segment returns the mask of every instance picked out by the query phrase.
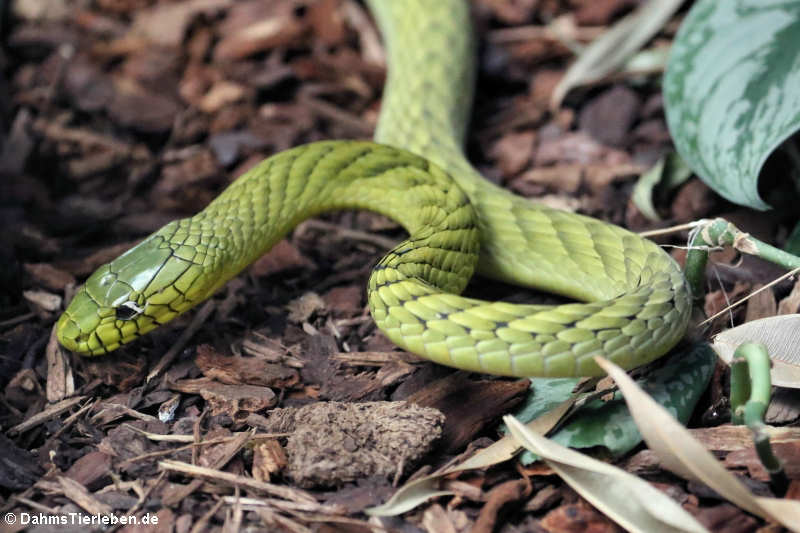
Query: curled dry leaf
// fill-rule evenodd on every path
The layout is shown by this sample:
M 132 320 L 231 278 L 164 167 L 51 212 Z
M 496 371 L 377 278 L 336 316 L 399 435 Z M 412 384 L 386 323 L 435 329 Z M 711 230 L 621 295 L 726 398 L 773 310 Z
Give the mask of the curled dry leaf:
M 660 158 L 653 167 L 641 175 L 634 188 L 631 199 L 638 209 L 651 221 L 658 221 L 662 219 L 656 210 L 654 203 L 654 197 L 659 191 L 668 191 L 677 187 L 686 181 L 691 175 L 691 171 L 677 153 L 670 153 Z
M 651 450 L 658 455 L 664 467 L 683 478 L 703 483 L 723 497 L 747 511 L 763 518 L 777 522 L 794 531 L 800 531 L 800 502 L 792 500 L 754 496 L 738 478 L 731 473 L 665 409 L 653 400 L 619 367 L 601 357 L 595 357 L 596 362 L 614 379 L 623 395 L 644 439 Z
M 746 323 L 734 328 L 726 330 L 715 336 L 712 346 L 721 359 L 730 364 L 735 350 L 744 342 L 759 342 L 765 345 L 772 361 L 771 380 L 773 385 L 792 388 L 800 388 L 800 314 L 792 314 L 765 318 Z
M 701 525 L 673 499 L 647 482 L 621 469 L 560 445 L 528 429 L 513 416 L 507 415 L 504 420 L 515 439 L 527 449 L 543 458 L 554 471 L 577 492 L 609 517 L 629 531 L 646 533 L 655 532 L 707 532 L 705 528 Z

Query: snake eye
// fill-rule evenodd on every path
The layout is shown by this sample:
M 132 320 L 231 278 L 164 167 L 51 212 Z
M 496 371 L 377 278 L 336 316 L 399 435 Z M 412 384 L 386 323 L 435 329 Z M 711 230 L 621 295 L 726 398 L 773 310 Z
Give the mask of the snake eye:
M 128 301 L 123 303 L 115 309 L 116 318 L 119 320 L 127 321 L 135 318 L 143 312 L 143 308 L 142 308 L 132 301 Z

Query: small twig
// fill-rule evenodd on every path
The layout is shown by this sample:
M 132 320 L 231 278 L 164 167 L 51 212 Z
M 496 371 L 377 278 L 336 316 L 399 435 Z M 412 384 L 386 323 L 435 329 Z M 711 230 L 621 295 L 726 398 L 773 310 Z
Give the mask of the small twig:
M 5 320 L 0 322 L 0 327 L 6 327 L 15 325 L 26 321 L 36 316 L 35 312 L 29 312 L 10 319 Z
M 688 223 L 652 230 L 637 233 L 640 237 L 649 237 L 675 233 L 693 229 L 709 222 L 705 218 L 700 220 L 694 221 Z
M 193 431 L 192 435 L 193 439 L 193 444 L 197 445 L 202 442 L 201 437 L 202 439 L 201 431 L 203 422 L 207 416 L 209 411 L 208 406 L 207 405 L 193 425 Z M 199 454 L 200 450 L 199 446 L 193 446 L 191 454 L 191 464 L 198 464 L 199 460 Z
M 231 443 L 223 446 L 220 453 L 213 462 L 208 470 L 215 471 L 214 468 L 222 468 L 237 454 L 250 438 L 255 430 L 237 434 Z M 179 489 L 172 492 L 161 500 L 163 504 L 169 506 L 175 505 L 189 496 L 203 484 L 202 479 L 196 479 Z M 184 463 L 169 460 L 159 463 L 159 465 L 172 464 L 183 465 Z M 198 468 L 194 465 L 187 465 L 192 468 Z
M 320 115 L 331 120 L 335 123 L 348 129 L 352 133 L 358 136 L 369 137 L 373 134 L 374 127 L 356 115 L 349 112 L 330 103 L 305 93 L 300 96 L 300 102 L 310 108 L 315 112 Z
M 159 468 L 166 470 L 180 473 L 205 480 L 215 481 L 230 486 L 237 486 L 260 493 L 272 495 L 292 501 L 304 502 L 310 504 L 320 505 L 313 496 L 301 490 L 259 481 L 254 479 L 214 469 L 177 461 L 166 460 L 159 462 Z
M 243 517 L 243 512 L 240 499 L 241 497 L 240 489 L 238 486 L 234 488 L 234 500 L 232 504 L 232 512 L 228 513 L 222 528 L 222 533 L 231 533 L 239 531 L 241 528 L 241 524 Z
M 253 510 L 259 515 L 262 523 L 273 528 L 277 528 L 288 533 L 313 533 L 312 529 L 311 529 L 284 516 L 270 509 L 264 508 L 257 508 Z
M 712 321 L 720 315 L 741 304 L 760 292 L 767 289 L 776 284 L 800 272 L 800 267 L 797 267 L 774 280 L 746 296 L 738 300 L 724 309 L 702 321 L 699 325 L 704 325 Z
M 109 505 L 98 500 L 88 490 L 84 485 L 70 478 L 63 476 L 58 476 L 57 480 L 65 497 L 90 514 L 108 515 L 112 514 L 113 510 Z
M 119 418 L 125 415 L 129 416 L 133 418 L 147 422 L 155 422 L 159 419 L 148 414 L 142 413 L 124 405 L 114 403 L 112 404 L 105 404 L 100 411 L 94 414 L 91 418 L 92 422 L 97 422 L 103 420 L 107 412 L 112 413 L 113 418 L 104 422 L 110 422 Z M 138 428 L 134 428 L 133 429 L 138 430 Z
M 231 442 L 239 438 L 240 435 L 250 433 L 249 431 L 235 433 L 233 436 L 206 441 L 196 442 L 193 435 L 158 434 L 149 432 L 128 424 L 123 424 L 128 428 L 138 433 L 155 442 L 164 442 L 187 443 L 191 446 L 200 446 L 208 444 L 218 444 Z M 291 435 L 291 433 L 255 433 L 250 436 L 248 440 L 253 440 L 270 439 L 286 437 Z
M 20 496 L 12 495 L 10 500 L 20 503 L 47 515 L 66 515 L 67 512 L 54 508 L 43 505 L 28 498 Z
M 87 398 L 85 395 L 72 398 L 68 398 L 50 406 L 19 424 L 9 429 L 7 433 L 12 435 L 26 431 L 29 429 L 56 417 Z
M 735 326 L 731 303 L 728 294 L 720 277 L 717 268 L 712 265 L 712 269 L 714 273 L 716 279 L 725 300 L 726 304 L 726 308 L 729 312 L 730 324 L 731 328 Z
M 138 512 L 142 507 L 151 493 L 163 482 L 166 477 L 166 472 L 161 472 L 158 478 L 146 488 L 142 494 L 139 494 L 139 498 L 135 504 L 127 511 L 126 515 L 131 516 Z M 110 529 L 107 533 L 112 533 L 122 527 L 122 524 L 117 524 Z
M 301 521 L 313 523 L 313 522 L 320 523 L 327 525 L 335 530 L 349 531 L 368 530 L 372 532 L 386 532 L 391 531 L 382 526 L 355 518 L 331 514 L 313 513 L 291 510 L 287 510 L 287 513 L 292 515 Z M 332 525 L 337 524 L 348 524 L 355 527 L 350 528 L 345 527 L 339 528 Z
M 63 423 L 55 433 L 47 439 L 49 443 L 56 439 L 61 435 L 76 422 L 78 418 L 95 406 L 99 400 L 90 400 L 77 411 L 65 419 Z
M 540 39 L 560 42 L 564 39 L 560 32 L 555 30 L 549 25 L 548 26 L 536 25 L 528 25 L 509 28 L 499 29 L 488 32 L 487 38 L 490 42 L 497 43 L 512 43 Z M 575 34 L 570 36 L 571 40 L 589 42 L 595 39 L 605 31 L 604 27 L 575 26 L 572 30 Z
M 248 497 L 242 497 L 240 500 L 243 507 L 248 510 L 255 510 L 260 508 L 269 507 L 284 511 L 319 512 L 321 505 L 327 511 L 333 514 L 342 514 L 342 508 L 337 504 L 321 504 L 317 503 L 313 504 L 275 499 L 263 497 L 256 498 Z M 233 496 L 222 496 L 226 503 L 232 503 Z
M 236 437 L 228 437 L 226 438 L 217 439 L 206 441 L 196 442 L 192 442 L 183 446 L 166 450 L 160 450 L 139 455 L 125 460 L 120 463 L 120 466 L 124 466 L 143 460 L 168 455 L 190 449 L 195 450 L 202 446 L 226 443 L 231 441 Z
M 201 516 L 199 520 L 195 523 L 190 532 L 191 533 L 200 533 L 206 530 L 208 524 L 210 520 L 217 512 L 222 506 L 224 502 L 224 499 L 219 499 L 214 506 Z

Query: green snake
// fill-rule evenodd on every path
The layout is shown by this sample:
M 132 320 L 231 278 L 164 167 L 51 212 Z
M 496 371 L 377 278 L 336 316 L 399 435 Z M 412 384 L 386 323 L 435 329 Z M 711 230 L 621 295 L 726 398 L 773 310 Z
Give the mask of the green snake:
M 167 224 L 131 250 L 94 272 L 57 322 L 57 337 L 64 347 L 85 355 L 105 354 L 167 322 L 207 298 L 275 244 L 304 219 L 330 210 L 360 208 L 387 215 L 402 225 L 410 235 L 375 265 L 368 282 L 368 306 L 377 325 L 396 345 L 441 364 L 472 371 L 513 376 L 589 376 L 603 374 L 592 358 L 601 355 L 628 369 L 661 357 L 681 339 L 687 327 L 691 308 L 689 291 L 678 264 L 657 245 L 621 228 L 591 218 L 538 205 L 489 183 L 467 162 L 462 148 L 473 91 L 474 47 L 468 2 L 464 0 L 371 0 L 369 4 L 385 39 L 389 69 L 375 141 L 326 141 L 300 146 L 268 158 L 239 178 L 197 215 Z M 489 302 L 459 296 L 475 270 L 490 278 L 560 294 L 582 302 L 550 306 Z

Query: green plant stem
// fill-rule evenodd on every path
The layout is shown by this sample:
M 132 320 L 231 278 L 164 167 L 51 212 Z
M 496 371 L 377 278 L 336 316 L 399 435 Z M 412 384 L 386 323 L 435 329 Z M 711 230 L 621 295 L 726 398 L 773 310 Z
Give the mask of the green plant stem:
M 701 307 L 703 302 L 705 269 L 707 264 L 709 249 L 727 246 L 731 246 L 742 253 L 753 255 L 776 264 L 790 270 L 800 269 L 800 257 L 787 252 L 763 242 L 740 230 L 731 223 L 721 218 L 716 218 L 699 226 L 690 234 L 689 249 L 686 260 L 684 273 L 692 293 L 695 306 Z
M 729 222 L 720 217 L 711 221 L 697 233 L 699 240 L 695 239 L 694 245 L 715 247 L 720 246 L 731 246 L 741 252 L 756 256 L 788 269 L 800 268 L 800 257 L 793 255 L 773 246 L 763 242 L 740 230 Z
M 748 374 L 748 363 L 744 358 L 738 359 L 734 358 L 731 364 L 730 391 L 730 398 L 732 419 L 732 423 L 738 425 L 744 424 L 744 407 L 748 400 L 751 392 L 750 381 Z
M 762 421 L 771 397 L 771 382 L 770 369 L 771 363 L 767 349 L 762 343 L 751 343 L 741 344 L 735 352 L 733 358 L 737 367 L 741 362 L 745 365 L 747 372 L 746 377 L 748 382 L 749 396 L 745 410 L 750 419 Z M 745 423 L 749 422 L 745 418 Z
M 708 261 L 708 252 L 706 244 L 698 231 L 692 234 L 693 236 L 689 244 L 689 250 L 687 254 L 684 271 L 685 276 L 690 288 L 694 305 L 698 307 L 702 308 L 705 296 L 704 283 L 706 266 Z
M 766 347 L 759 343 L 744 343 L 735 351 L 731 367 L 731 399 L 732 420 L 733 424 L 746 424 L 752 433 L 755 448 L 760 460 L 770 476 L 773 490 L 782 495 L 788 487 L 789 482 L 781 461 L 773 453 L 764 418 L 771 397 L 770 360 Z M 740 230 L 724 219 L 716 218 L 697 228 L 692 234 L 686 259 L 685 274 L 696 306 L 702 306 L 704 278 L 709 249 L 730 246 L 741 252 L 756 256 L 791 270 L 800 268 L 800 258 L 763 242 Z
M 743 343 L 735 352 L 731 367 L 731 402 L 733 424 L 745 423 L 752 432 L 755 449 L 762 464 L 770 476 L 772 487 L 777 494 L 783 494 L 788 487 L 789 481 L 781 461 L 773 453 L 764 419 L 771 395 L 770 360 L 766 347 L 760 343 Z

